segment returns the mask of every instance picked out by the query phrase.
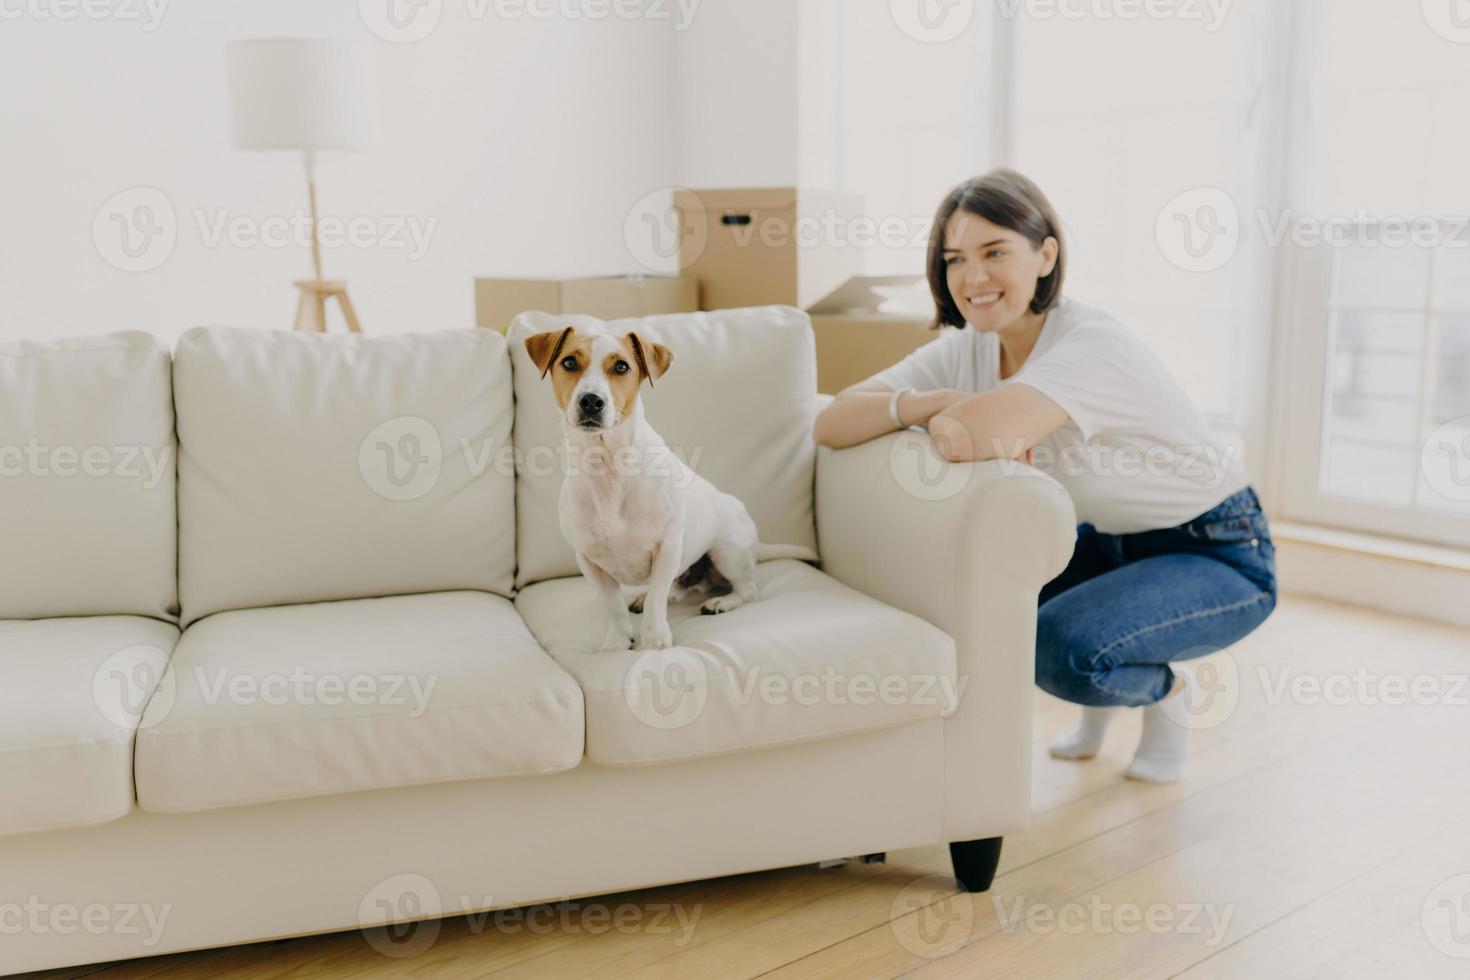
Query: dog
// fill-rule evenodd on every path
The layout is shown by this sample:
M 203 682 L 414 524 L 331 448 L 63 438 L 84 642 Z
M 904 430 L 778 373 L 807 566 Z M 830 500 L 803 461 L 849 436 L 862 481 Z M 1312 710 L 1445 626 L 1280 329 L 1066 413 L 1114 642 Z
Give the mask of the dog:
M 598 588 L 610 618 L 600 650 L 663 649 L 673 645 L 666 607 L 692 593 L 717 592 L 700 605 L 701 614 L 722 614 L 760 598 L 754 572 L 757 561 L 770 557 L 808 557 L 804 548 L 760 544 L 755 524 L 740 499 L 719 490 L 678 459 L 646 420 L 639 394 L 645 379 L 652 388 L 674 363 L 672 350 L 632 332 L 622 335 L 582 332 L 568 326 L 524 338 L 525 349 L 544 380 L 549 376 L 561 417 L 564 457 L 568 465 L 559 500 L 559 522 L 583 575 Z M 641 628 L 635 637 L 630 613 L 642 612 Z

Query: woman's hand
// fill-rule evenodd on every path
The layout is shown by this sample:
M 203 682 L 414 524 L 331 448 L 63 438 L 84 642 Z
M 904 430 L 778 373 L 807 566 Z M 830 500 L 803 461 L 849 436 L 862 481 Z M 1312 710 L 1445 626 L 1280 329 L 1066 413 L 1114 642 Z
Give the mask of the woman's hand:
M 895 431 L 889 411 L 893 390 L 881 384 L 867 382 L 842 391 L 817 417 L 813 431 L 815 442 L 832 448 L 843 448 Z M 973 395 L 954 389 L 935 389 L 926 391 L 906 392 L 899 397 L 898 415 L 905 426 L 926 425 L 936 415 L 958 404 Z
M 1034 445 L 1068 420 L 1065 411 L 1048 397 L 1024 384 L 1013 384 L 963 399 L 930 419 L 927 428 L 940 455 L 951 462 L 988 460 L 997 458 L 1034 460 Z

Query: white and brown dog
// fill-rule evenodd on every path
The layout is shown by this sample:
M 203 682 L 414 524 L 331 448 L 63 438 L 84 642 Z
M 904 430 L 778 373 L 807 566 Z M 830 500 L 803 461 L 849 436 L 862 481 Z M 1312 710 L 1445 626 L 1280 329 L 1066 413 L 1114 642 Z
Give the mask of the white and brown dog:
M 759 545 L 756 527 L 741 500 L 716 488 L 685 465 L 646 421 L 638 393 L 645 378 L 651 387 L 673 364 L 673 352 L 632 332 L 620 336 L 584 333 L 569 326 L 527 337 L 524 346 L 544 379 L 549 373 L 561 418 L 566 474 L 559 497 L 560 526 L 584 576 L 598 587 L 610 617 L 601 650 L 656 649 L 673 645 L 666 605 L 692 592 L 722 591 L 701 604 L 701 613 L 722 613 L 759 598 L 754 571 L 759 557 L 805 557 L 804 549 Z M 635 636 L 629 611 L 644 614 L 640 632 Z

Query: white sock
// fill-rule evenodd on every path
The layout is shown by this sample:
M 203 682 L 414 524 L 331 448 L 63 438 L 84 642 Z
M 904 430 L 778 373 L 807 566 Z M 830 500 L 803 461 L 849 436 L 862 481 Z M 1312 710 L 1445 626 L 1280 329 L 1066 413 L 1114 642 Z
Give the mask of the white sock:
M 1049 753 L 1054 759 L 1081 760 L 1093 758 L 1100 750 L 1108 725 L 1119 709 L 1112 707 L 1083 707 L 1081 725 L 1075 730 L 1057 735 L 1049 745 Z
M 1143 707 L 1143 728 L 1138 748 L 1125 773 L 1128 778 L 1151 783 L 1174 783 L 1183 777 L 1187 756 L 1188 728 L 1177 722 L 1166 713 L 1162 701 Z M 1191 668 L 1175 663 L 1171 668 L 1176 678 L 1175 686 L 1164 700 L 1190 697 L 1189 688 L 1195 686 Z

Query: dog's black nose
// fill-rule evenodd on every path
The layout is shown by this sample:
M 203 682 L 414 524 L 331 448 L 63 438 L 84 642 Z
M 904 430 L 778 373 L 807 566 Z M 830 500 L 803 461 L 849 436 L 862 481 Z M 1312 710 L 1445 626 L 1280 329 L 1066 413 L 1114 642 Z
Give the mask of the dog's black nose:
M 602 410 L 605 404 L 604 398 L 594 393 L 583 393 L 578 403 L 582 413 L 585 415 L 592 415 L 599 414 Z

